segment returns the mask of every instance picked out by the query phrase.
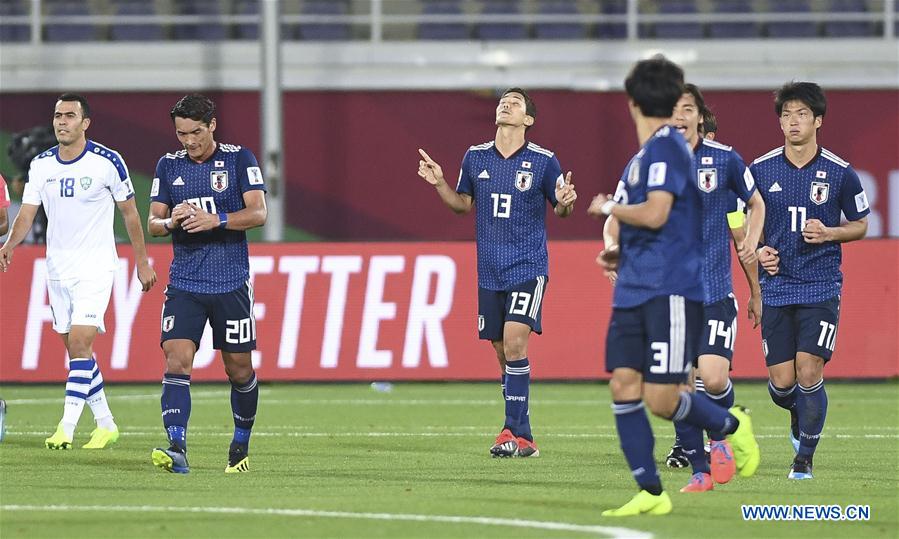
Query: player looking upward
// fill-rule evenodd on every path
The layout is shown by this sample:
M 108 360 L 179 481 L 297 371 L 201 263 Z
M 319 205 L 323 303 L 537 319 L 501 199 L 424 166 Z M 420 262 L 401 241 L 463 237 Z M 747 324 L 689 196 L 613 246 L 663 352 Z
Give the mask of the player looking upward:
M 529 419 L 530 364 L 527 349 L 531 332 L 541 333 L 542 303 L 548 280 L 548 259 L 545 221 L 546 201 L 553 205 L 556 216 L 565 217 L 571 214 L 577 195 L 571 182 L 571 171 L 563 176 L 559 162 L 553 152 L 526 140 L 526 132 L 536 121 L 536 106 L 526 92 L 519 88 L 510 88 L 503 93 L 495 112 L 496 135 L 494 140 L 470 147 L 464 157 L 455 190 L 445 180 L 441 166 L 422 149 L 418 175 L 435 188 L 442 201 L 457 214 L 466 214 L 476 207 L 476 222 L 478 273 L 478 330 L 480 339 L 491 341 L 499 362 L 505 402 L 505 422 L 490 451 L 494 457 L 537 457 L 540 453 L 534 442 Z

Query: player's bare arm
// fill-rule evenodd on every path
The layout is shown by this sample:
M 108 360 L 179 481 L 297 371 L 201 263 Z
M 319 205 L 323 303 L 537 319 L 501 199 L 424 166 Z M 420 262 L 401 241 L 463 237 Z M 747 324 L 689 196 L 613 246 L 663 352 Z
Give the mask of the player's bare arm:
M 837 227 L 827 227 L 818 219 L 808 219 L 802 233 L 804 239 L 806 243 L 817 244 L 828 242 L 844 243 L 861 239 L 865 237 L 867 230 L 867 216 L 855 221 L 849 221 Z
M 135 255 L 138 278 L 142 285 L 142 289 L 145 293 L 150 290 L 157 280 L 156 274 L 149 263 L 143 232 L 140 222 L 140 217 L 133 197 L 125 201 L 115 203 L 122 214 L 128 235 Z
M 0 249 L 0 271 L 6 272 L 12 262 L 13 252 L 14 248 L 22 242 L 31 228 L 39 206 L 37 205 L 23 203 L 15 219 L 10 233 L 5 243 Z
M 151 236 L 158 237 L 166 236 L 170 234 L 172 230 L 180 226 L 180 222 L 177 226 L 174 222 L 174 217 L 170 215 L 170 209 L 168 205 L 160 202 L 151 202 L 148 219 L 148 231 Z
M 231 230 L 247 230 L 264 225 L 267 218 L 267 208 L 265 203 L 264 192 L 260 190 L 251 190 L 243 194 L 245 208 L 236 212 L 228 213 L 213 214 L 194 204 L 189 204 L 190 215 L 181 223 L 181 227 L 188 233 L 197 233 L 219 228 L 223 228 Z
M 2 207 L 0 210 L 0 235 L 5 235 L 8 231 L 9 227 L 8 216 L 8 212 L 6 207 Z
M 757 261 L 757 256 L 756 251 L 763 229 L 766 209 L 764 201 L 760 194 L 757 190 L 752 196 L 747 203 L 747 225 L 744 239 L 736 244 L 738 257 L 742 263 L 754 265 Z
M 646 201 L 639 204 L 629 205 L 615 203 L 611 195 L 596 195 L 588 208 L 588 215 L 598 218 L 604 215 L 610 215 L 615 217 L 622 223 L 633 226 L 655 230 L 659 229 L 667 222 L 674 199 L 674 195 L 665 191 L 656 190 L 649 193 Z
M 617 270 L 620 259 L 619 238 L 620 227 L 618 221 L 613 217 L 609 217 L 604 224 L 603 233 L 604 247 L 597 257 L 596 261 L 604 269 L 604 274 L 610 281 L 613 287 L 617 280 Z
M 748 318 L 753 322 L 753 328 L 757 328 L 761 321 L 762 303 L 760 285 L 758 273 L 758 259 L 754 249 L 754 254 L 751 261 L 745 261 L 740 257 L 740 264 L 749 285 L 750 293 L 747 309 Z M 730 228 L 733 238 L 735 250 L 739 251 L 741 245 L 745 247 L 749 243 L 747 239 L 747 235 L 744 227 Z
M 570 170 L 566 175 L 562 184 L 557 186 L 555 190 L 556 198 L 558 202 L 554 209 L 555 214 L 560 217 L 567 217 L 573 212 L 574 206 L 577 196 L 574 186 L 571 182 L 572 173 Z
M 441 166 L 432 159 L 423 149 L 419 149 L 420 157 L 418 175 L 434 187 L 445 204 L 456 213 L 461 214 L 469 213 L 473 205 L 471 196 L 457 193 L 445 180 Z

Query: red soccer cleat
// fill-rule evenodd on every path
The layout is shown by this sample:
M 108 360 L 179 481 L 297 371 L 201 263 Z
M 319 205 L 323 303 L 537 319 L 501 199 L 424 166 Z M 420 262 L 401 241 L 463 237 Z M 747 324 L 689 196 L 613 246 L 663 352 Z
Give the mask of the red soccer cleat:
M 693 474 L 689 483 L 679 491 L 683 493 L 704 492 L 713 490 L 714 486 L 710 474 L 700 472 Z
M 518 452 L 518 444 L 516 438 L 508 428 L 504 428 L 497 437 L 494 444 L 490 449 L 490 452 L 493 457 L 498 457 L 503 458 L 516 456 Z
M 730 443 L 725 440 L 720 441 L 711 441 L 710 446 L 710 459 L 711 475 L 715 482 L 719 484 L 724 484 L 730 481 L 736 472 L 736 465 Z
M 517 457 L 539 457 L 540 453 L 539 450 L 533 441 L 530 441 L 522 437 L 519 437 L 516 439 L 517 443 Z

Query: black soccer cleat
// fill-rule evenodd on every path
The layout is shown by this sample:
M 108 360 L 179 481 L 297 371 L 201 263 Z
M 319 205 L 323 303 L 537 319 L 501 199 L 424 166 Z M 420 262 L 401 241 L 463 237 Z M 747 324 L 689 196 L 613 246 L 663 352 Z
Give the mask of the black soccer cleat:
M 690 466 L 690 462 L 688 457 L 682 446 L 676 444 L 671 447 L 671 449 L 666 457 L 666 465 L 670 468 L 685 468 Z
M 229 460 L 228 465 L 225 469 L 225 473 L 238 473 L 249 472 L 248 447 L 244 444 L 239 444 L 232 442 L 229 451 Z
M 788 475 L 788 479 L 794 479 L 798 480 L 811 479 L 813 478 L 812 469 L 813 466 L 811 458 L 805 458 L 797 455 L 794 459 L 791 469 Z

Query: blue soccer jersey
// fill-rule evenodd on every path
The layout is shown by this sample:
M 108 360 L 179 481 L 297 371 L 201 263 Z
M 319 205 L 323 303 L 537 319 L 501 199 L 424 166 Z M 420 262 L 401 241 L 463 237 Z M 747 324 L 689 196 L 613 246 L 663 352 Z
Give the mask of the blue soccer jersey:
M 613 303 L 614 307 L 625 308 L 638 306 L 657 296 L 678 295 L 692 301 L 703 302 L 701 203 L 699 192 L 692 181 L 695 173 L 690 147 L 683 137 L 669 126 L 662 126 L 630 161 L 616 190 L 615 199 L 621 204 L 639 204 L 647 201 L 649 192 L 660 190 L 670 192 L 675 198 L 667 221 L 658 231 L 620 223 L 620 259 Z
M 232 213 L 246 208 L 242 194 L 252 190 L 265 190 L 264 180 L 255 157 L 250 150 L 234 145 L 219 143 L 213 155 L 203 163 L 192 161 L 185 150 L 167 154 L 159 160 L 151 191 L 151 199 L 173 208 L 181 202 L 191 202 L 211 213 Z M 248 245 L 245 231 L 218 229 L 192 234 L 176 228 L 172 234 L 174 256 L 170 271 L 170 285 L 178 289 L 194 293 L 215 294 L 232 291 L 245 284 L 249 277 Z
M 826 149 L 820 148 L 816 157 L 800 169 L 790 163 L 780 147 L 756 159 L 750 168 L 766 205 L 766 215 L 764 228 L 765 244 L 778 250 L 780 259 L 779 274 L 772 276 L 760 270 L 763 304 L 775 306 L 818 303 L 840 295 L 842 281 L 840 244 L 835 242 L 812 244 L 804 242 L 802 232 L 808 219 L 818 219 L 827 227 L 836 227 L 841 225 L 841 212 L 850 221 L 858 220 L 870 213 L 868 202 L 857 175 L 848 163 Z
M 476 208 L 476 226 L 478 269 L 478 287 L 492 290 L 506 290 L 517 284 L 548 274 L 547 240 L 545 223 L 546 201 L 556 206 L 555 187 L 564 182 L 560 165 L 554 153 L 533 143 L 528 143 L 508 158 L 501 156 L 493 141 L 470 147 L 464 156 L 456 191 L 473 197 Z
M 730 147 L 704 138 L 695 150 L 695 179 L 702 201 L 704 256 L 703 279 L 706 296 L 705 304 L 713 304 L 727 297 L 733 290 L 731 266 L 731 236 L 727 218 L 727 214 L 735 210 L 735 196 L 747 203 L 756 190 L 755 181 L 740 155 Z

